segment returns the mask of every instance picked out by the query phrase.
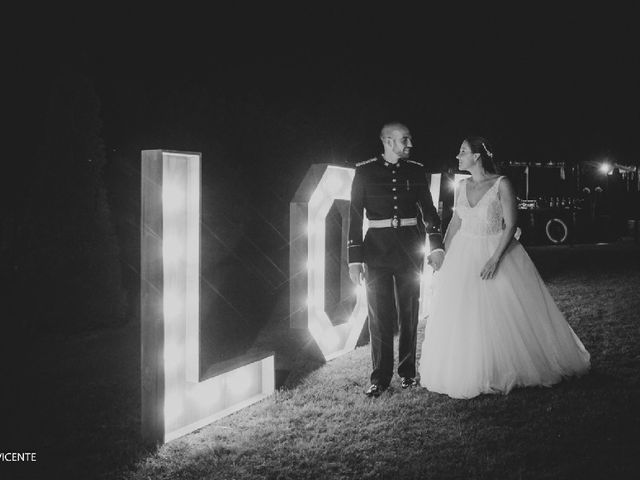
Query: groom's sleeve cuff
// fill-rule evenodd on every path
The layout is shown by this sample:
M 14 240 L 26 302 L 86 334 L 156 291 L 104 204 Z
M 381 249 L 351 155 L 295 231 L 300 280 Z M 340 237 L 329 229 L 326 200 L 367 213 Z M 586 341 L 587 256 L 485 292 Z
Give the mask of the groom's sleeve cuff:
M 442 235 L 438 232 L 433 232 L 435 233 L 430 233 L 428 236 L 429 244 L 431 252 L 441 249 L 444 250 L 444 244 Z
M 350 240 L 348 244 L 348 264 L 357 263 L 364 263 L 364 249 L 362 244 L 356 244 Z

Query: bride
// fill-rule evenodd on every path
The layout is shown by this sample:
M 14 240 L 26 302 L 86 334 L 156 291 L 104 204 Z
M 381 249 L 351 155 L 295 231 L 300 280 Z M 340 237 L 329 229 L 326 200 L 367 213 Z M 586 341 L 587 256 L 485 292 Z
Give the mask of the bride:
M 514 236 L 517 215 L 515 194 L 508 179 L 497 174 L 490 145 L 483 137 L 470 137 L 463 141 L 458 155 L 459 169 L 471 172 L 471 177 L 460 182 L 454 203 L 454 214 L 445 236 L 445 259 L 434 279 L 431 313 L 427 321 L 419 371 L 422 385 L 432 391 L 446 394 L 455 398 L 469 398 L 485 393 L 507 393 L 516 386 L 552 385 L 565 377 L 584 373 L 589 369 L 590 356 L 559 310 L 527 253 Z

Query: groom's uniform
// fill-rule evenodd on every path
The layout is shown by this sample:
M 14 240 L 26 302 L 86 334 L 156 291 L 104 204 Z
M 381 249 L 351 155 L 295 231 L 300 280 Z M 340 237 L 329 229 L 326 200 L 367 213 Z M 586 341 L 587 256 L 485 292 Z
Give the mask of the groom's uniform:
M 394 322 L 399 322 L 399 357 L 398 374 L 402 377 L 414 378 L 416 374 L 416 343 L 419 307 L 420 279 L 425 252 L 425 233 L 429 235 L 430 251 L 443 248 L 439 217 L 432 201 L 424 167 L 421 163 L 400 158 L 397 164 L 387 163 L 382 156 L 358 163 L 352 185 L 349 226 L 348 253 L 348 263 L 366 263 L 366 279 L 372 361 L 371 382 L 387 389 L 393 375 L 394 354 L 393 349 Z M 369 224 L 363 240 L 363 220 L 365 211 Z

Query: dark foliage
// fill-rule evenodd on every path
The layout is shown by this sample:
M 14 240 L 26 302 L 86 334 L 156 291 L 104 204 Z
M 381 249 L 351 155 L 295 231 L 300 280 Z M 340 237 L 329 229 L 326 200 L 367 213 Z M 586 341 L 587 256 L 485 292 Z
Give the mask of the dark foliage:
M 100 102 L 88 79 L 71 71 L 64 71 L 55 77 L 50 86 L 50 95 L 42 131 L 44 136 L 33 158 L 20 158 L 21 166 L 16 169 L 20 192 L 13 195 L 17 205 L 7 219 L 6 242 L 12 293 L 14 325 L 29 332 L 55 331 L 60 332 L 75 332 L 118 323 L 123 320 L 124 295 L 122 290 L 118 246 L 111 222 L 111 214 L 102 177 L 105 160 L 104 145 L 101 137 Z

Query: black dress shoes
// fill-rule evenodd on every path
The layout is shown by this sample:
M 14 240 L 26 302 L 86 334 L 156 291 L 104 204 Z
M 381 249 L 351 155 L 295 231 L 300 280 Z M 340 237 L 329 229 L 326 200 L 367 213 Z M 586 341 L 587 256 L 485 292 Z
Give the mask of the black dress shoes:
M 417 382 L 414 378 L 408 377 L 403 377 L 401 383 L 401 387 L 404 389 L 417 386 Z
M 381 394 L 385 389 L 385 388 L 379 385 L 374 383 L 375 384 L 371 384 L 369 388 L 367 389 L 365 393 L 367 397 L 376 397 L 376 398 L 381 395 Z

